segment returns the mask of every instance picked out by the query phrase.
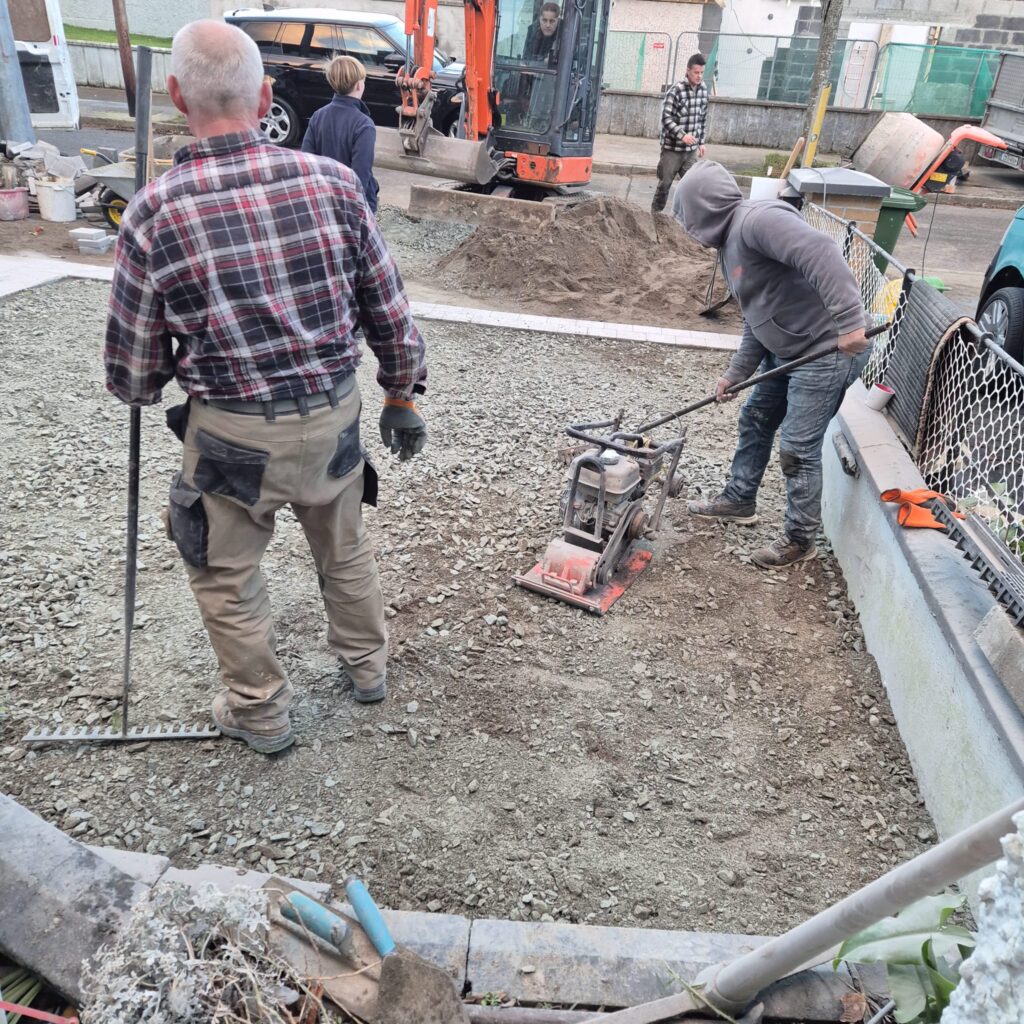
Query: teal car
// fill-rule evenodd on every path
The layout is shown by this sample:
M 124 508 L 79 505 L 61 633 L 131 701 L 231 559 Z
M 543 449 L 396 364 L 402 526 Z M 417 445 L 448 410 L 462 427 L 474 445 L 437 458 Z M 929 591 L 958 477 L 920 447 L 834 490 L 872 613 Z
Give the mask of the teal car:
M 989 333 L 1008 354 L 1019 362 L 1024 362 L 1024 208 L 1020 208 L 1008 227 L 998 249 L 986 272 L 975 318 L 982 330 Z

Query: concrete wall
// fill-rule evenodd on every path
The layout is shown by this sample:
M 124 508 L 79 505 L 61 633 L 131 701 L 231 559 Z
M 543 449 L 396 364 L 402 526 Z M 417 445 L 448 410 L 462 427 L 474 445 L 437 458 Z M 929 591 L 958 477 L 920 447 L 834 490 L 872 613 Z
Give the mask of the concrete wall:
M 708 139 L 711 144 L 757 146 L 788 151 L 799 136 L 805 107 L 798 105 L 716 97 L 711 101 L 708 125 Z M 658 138 L 662 98 L 649 94 L 608 91 L 603 94 L 598 115 L 598 132 L 649 138 Z M 831 109 L 826 113 L 818 152 L 848 156 L 858 147 L 881 115 L 879 111 Z M 944 137 L 968 119 L 956 118 L 922 117 L 922 121 L 936 128 Z
M 214 11 L 215 0 L 175 0 L 171 3 L 161 0 L 124 0 L 130 32 L 148 35 L 170 37 L 185 24 L 191 21 L 219 15 L 220 10 Z M 100 0 L 61 0 L 61 11 L 65 24 L 82 27 L 114 30 L 114 24 L 111 3 Z M 233 6 L 245 6 L 240 2 Z
M 117 44 L 69 42 L 68 47 L 77 85 L 124 89 L 124 84 Z M 153 92 L 166 92 L 166 78 L 170 71 L 170 50 L 152 49 L 152 70 Z
M 988 612 L 1005 613 L 950 540 L 937 530 L 905 530 L 896 525 L 894 507 L 879 502 L 879 491 L 891 487 L 916 488 L 925 482 L 883 414 L 869 410 L 863 403 L 864 387 L 857 381 L 825 438 L 823 524 L 840 564 L 863 626 L 868 650 L 875 659 L 922 793 L 940 837 L 946 838 L 1024 794 L 1024 717 L 983 653 L 975 634 Z M 861 473 L 857 479 L 844 475 L 830 439 L 835 429 L 841 429 L 856 456 Z M 976 876 L 967 887 L 972 892 L 980 879 Z

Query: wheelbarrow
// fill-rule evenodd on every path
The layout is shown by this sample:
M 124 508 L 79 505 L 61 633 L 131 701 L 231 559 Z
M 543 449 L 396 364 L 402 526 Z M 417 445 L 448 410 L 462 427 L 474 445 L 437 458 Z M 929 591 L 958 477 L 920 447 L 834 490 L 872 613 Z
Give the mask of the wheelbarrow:
M 82 210 L 86 213 L 101 213 L 108 224 L 117 231 L 120 225 L 123 213 L 135 190 L 135 171 L 134 150 L 129 149 L 118 152 L 111 149 L 80 149 L 83 156 L 92 157 L 93 167 L 76 179 L 76 195 L 80 196 L 94 191 L 97 195 L 95 204 Z M 168 169 L 174 162 L 169 158 L 158 157 L 151 160 L 150 169 L 158 174 Z M 159 149 L 166 153 L 171 153 L 185 140 L 178 136 L 171 136 L 161 140 L 164 144 Z

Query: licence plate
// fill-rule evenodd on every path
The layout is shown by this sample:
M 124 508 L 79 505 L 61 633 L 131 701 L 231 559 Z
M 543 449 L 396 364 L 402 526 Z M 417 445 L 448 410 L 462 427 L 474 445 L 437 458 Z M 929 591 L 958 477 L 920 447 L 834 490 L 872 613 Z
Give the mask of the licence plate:
M 1021 165 L 1021 157 L 1017 154 L 1004 150 L 996 149 L 993 147 L 986 146 L 982 148 L 982 155 L 987 159 L 994 160 L 1015 168 L 1020 169 Z

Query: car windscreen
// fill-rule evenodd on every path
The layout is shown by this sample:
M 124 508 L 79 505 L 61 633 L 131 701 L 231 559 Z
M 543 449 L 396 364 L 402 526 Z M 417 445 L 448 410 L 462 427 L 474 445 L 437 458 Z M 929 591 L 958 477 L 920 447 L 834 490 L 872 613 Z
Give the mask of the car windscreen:
M 406 37 L 401 22 L 390 22 L 376 26 L 404 55 L 406 51 Z M 440 71 L 450 62 L 446 56 L 435 50 L 434 63 L 434 71 Z

